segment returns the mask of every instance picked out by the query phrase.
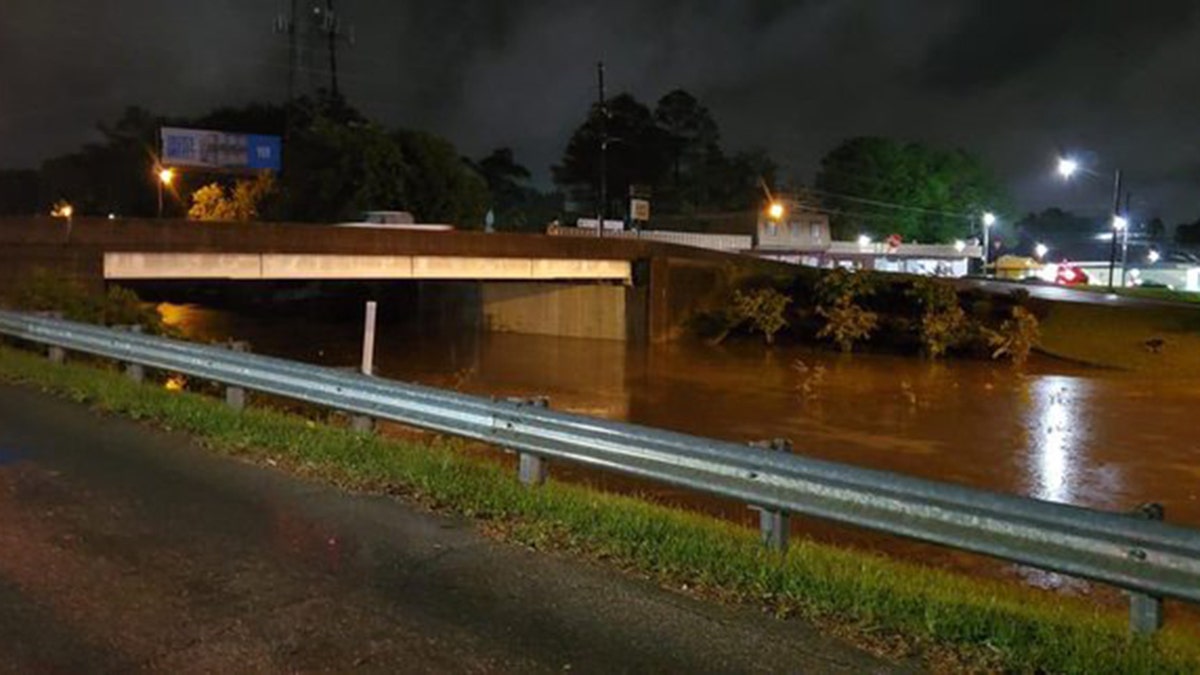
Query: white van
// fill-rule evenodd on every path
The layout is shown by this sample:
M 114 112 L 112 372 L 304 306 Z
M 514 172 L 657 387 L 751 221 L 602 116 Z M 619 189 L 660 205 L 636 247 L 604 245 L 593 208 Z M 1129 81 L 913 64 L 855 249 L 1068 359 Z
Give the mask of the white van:
M 402 211 L 365 211 L 358 221 L 339 223 L 335 226 L 343 227 L 390 229 L 428 231 L 450 231 L 454 229 L 453 225 L 443 224 L 418 224 L 414 222 L 414 217 L 410 212 Z

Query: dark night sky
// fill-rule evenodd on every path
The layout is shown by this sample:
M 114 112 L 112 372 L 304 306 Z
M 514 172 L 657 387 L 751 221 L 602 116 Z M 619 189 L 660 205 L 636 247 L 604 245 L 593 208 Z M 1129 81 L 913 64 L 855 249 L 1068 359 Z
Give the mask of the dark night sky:
M 1098 213 L 1109 197 L 1111 168 L 1123 166 L 1134 194 L 1135 216 L 1162 215 L 1171 222 L 1200 217 L 1200 5 L 1194 0 L 923 0 L 578 1 L 574 0 L 337 0 L 338 11 L 355 27 L 357 45 L 340 52 L 343 87 L 351 103 L 382 122 L 438 131 L 455 141 L 465 154 L 476 156 L 509 144 L 542 181 L 594 97 L 594 62 L 607 62 L 610 92 L 629 91 L 650 104 L 673 87 L 688 88 L 713 110 L 729 148 L 767 147 L 790 175 L 808 180 L 824 152 L 848 135 L 881 134 L 959 145 L 982 154 L 1009 183 L 1020 210 L 1056 205 Z M 93 125 L 133 102 L 167 114 L 196 114 L 214 106 L 286 96 L 287 46 L 271 27 L 283 0 L 5 0 L 0 13 L 0 167 L 30 166 L 94 137 Z M 1099 174 L 1065 186 L 1051 175 L 1058 148 L 1078 149 Z M 299 81 L 326 83 L 326 60 L 322 52 Z

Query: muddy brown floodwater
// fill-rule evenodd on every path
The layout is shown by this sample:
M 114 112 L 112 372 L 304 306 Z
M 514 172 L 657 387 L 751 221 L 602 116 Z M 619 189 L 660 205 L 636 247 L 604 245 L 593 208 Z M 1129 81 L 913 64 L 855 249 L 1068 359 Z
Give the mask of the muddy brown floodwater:
M 383 308 L 375 361 L 380 376 L 489 395 L 550 397 L 553 408 L 740 442 L 789 437 L 799 454 L 1052 501 L 1119 511 L 1150 501 L 1164 504 L 1168 521 L 1200 528 L 1200 438 L 1195 421 L 1200 412 L 1200 382 L 1156 380 L 1125 373 L 1085 369 L 1051 361 L 1034 361 L 1022 375 L 1000 364 L 966 361 L 930 362 L 914 358 L 874 355 L 846 356 L 803 347 L 764 348 L 751 342 L 719 347 L 683 343 L 642 348 L 617 342 L 436 329 L 389 321 Z M 239 313 L 164 303 L 159 310 L 191 339 L 244 339 L 256 352 L 327 365 L 352 367 L 358 363 L 362 326 L 312 315 Z M 1088 584 L 931 546 L 799 519 L 793 527 L 806 536 L 885 552 L 936 565 L 1011 578 L 1072 593 L 1093 594 Z M 555 474 L 612 489 L 634 490 L 664 502 L 688 505 L 749 524 L 757 517 L 748 507 L 578 469 L 555 467 Z M 1115 603 L 1118 595 L 1105 592 L 1099 596 Z

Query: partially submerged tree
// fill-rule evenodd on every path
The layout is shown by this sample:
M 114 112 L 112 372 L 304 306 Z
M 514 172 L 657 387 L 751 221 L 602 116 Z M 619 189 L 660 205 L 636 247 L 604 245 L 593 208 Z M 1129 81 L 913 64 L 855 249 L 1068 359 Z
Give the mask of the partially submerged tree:
M 855 272 L 841 268 L 828 272 L 817 285 L 818 305 L 816 309 L 817 314 L 825 319 L 825 323 L 817 334 L 818 338 L 831 340 L 844 352 L 851 352 L 855 343 L 869 338 L 879 325 L 879 316 L 861 306 L 857 301 L 875 293 L 875 280 L 864 272 Z

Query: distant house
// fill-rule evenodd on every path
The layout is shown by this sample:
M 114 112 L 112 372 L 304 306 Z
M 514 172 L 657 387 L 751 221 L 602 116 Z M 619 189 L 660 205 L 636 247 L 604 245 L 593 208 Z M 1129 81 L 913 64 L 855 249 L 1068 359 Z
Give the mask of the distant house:
M 832 242 L 830 224 L 828 215 L 793 204 L 791 208 L 787 208 L 783 217 L 777 220 L 764 213 L 759 215 L 755 235 L 755 248 L 764 251 L 793 251 L 799 253 L 814 253 L 826 250 Z

